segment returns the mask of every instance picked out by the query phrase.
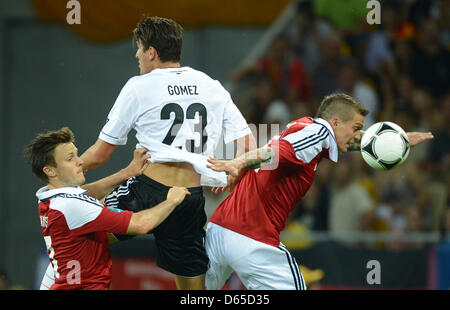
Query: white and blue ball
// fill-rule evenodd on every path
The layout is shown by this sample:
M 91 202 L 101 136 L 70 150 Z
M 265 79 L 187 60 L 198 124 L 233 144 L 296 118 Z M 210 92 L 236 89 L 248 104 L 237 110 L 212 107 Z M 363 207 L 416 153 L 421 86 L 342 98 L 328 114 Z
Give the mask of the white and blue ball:
M 378 170 L 391 170 L 401 165 L 408 157 L 410 149 L 410 145 L 408 137 L 403 129 L 395 123 L 386 121 L 376 123 L 369 127 L 362 136 L 361 143 L 361 153 L 365 162 L 372 167 Z

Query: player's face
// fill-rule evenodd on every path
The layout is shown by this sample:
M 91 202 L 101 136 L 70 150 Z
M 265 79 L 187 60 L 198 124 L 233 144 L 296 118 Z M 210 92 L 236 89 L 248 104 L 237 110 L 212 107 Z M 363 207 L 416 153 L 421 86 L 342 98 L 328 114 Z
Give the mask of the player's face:
M 65 143 L 57 146 L 54 151 L 54 155 L 56 166 L 52 168 L 52 172 L 55 174 L 50 177 L 50 183 L 58 187 L 64 187 L 77 186 L 81 185 L 85 182 L 85 178 L 82 165 L 83 163 L 82 159 L 78 155 L 78 151 L 73 143 Z
M 339 152 L 347 152 L 349 145 L 355 143 L 361 139 L 361 134 L 360 130 L 364 127 L 364 116 L 358 113 L 354 113 L 354 118 L 345 122 L 339 119 L 333 124 L 333 128 L 335 133 L 336 140 L 338 145 Z
M 148 50 L 144 50 L 144 48 L 142 44 L 138 41 L 137 44 L 138 49 L 136 53 L 136 59 L 138 59 L 140 72 L 141 75 L 146 74 L 152 71 L 153 69 L 152 61 L 153 55 L 152 56 L 153 49 L 151 48 L 146 49 Z

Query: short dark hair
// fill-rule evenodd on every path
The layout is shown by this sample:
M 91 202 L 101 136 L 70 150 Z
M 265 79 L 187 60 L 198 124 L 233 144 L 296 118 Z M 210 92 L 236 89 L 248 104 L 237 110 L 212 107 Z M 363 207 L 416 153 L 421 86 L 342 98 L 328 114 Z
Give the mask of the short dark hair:
M 370 111 L 355 99 L 347 94 L 341 93 L 336 93 L 327 96 L 323 99 L 318 109 L 316 117 L 322 118 L 326 120 L 330 120 L 333 116 L 337 116 L 344 122 L 349 120 L 353 118 L 355 111 L 365 117 Z
M 24 155 L 31 166 L 33 173 L 42 181 L 47 184 L 49 181 L 48 176 L 43 172 L 43 168 L 46 166 L 56 167 L 56 162 L 54 156 L 54 151 L 57 146 L 61 144 L 75 142 L 74 134 L 68 127 L 64 127 L 58 130 L 39 134 L 33 139 L 31 143 L 24 148 Z
M 179 62 L 181 58 L 182 38 L 183 29 L 181 25 L 170 19 L 158 17 L 151 17 L 144 15 L 133 32 L 134 38 L 136 41 L 143 45 L 145 51 L 151 46 L 157 51 L 159 57 L 163 62 L 172 61 Z

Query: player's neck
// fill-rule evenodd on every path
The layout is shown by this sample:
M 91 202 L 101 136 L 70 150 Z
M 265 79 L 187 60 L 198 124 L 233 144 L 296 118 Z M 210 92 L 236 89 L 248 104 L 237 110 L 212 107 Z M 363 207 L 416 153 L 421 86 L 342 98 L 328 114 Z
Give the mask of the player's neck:
M 51 190 L 68 187 L 73 187 L 80 186 L 83 184 L 68 184 L 64 182 L 62 182 L 58 180 L 50 180 L 49 184 L 48 182 L 47 185 L 50 190 Z
M 162 62 L 157 65 L 155 69 L 160 69 L 175 68 L 179 68 L 181 66 L 180 63 L 181 62 L 173 62 L 169 61 L 167 62 Z

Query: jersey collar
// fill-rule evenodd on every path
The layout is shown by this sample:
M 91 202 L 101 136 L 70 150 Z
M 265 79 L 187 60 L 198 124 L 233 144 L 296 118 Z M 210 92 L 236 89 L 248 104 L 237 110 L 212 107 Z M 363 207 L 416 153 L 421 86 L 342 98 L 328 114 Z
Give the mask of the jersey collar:
M 87 192 L 87 190 L 85 190 L 80 187 L 66 187 L 50 190 L 48 186 L 47 186 L 40 188 L 36 193 L 37 198 L 40 200 L 47 200 L 55 196 L 63 193 L 68 194 L 83 194 Z
M 338 160 L 338 149 L 334 131 L 329 123 L 325 119 L 319 118 L 314 118 L 313 121 L 320 124 L 324 125 L 328 130 L 331 134 L 332 137 L 329 152 L 329 157 L 332 161 L 337 162 Z

